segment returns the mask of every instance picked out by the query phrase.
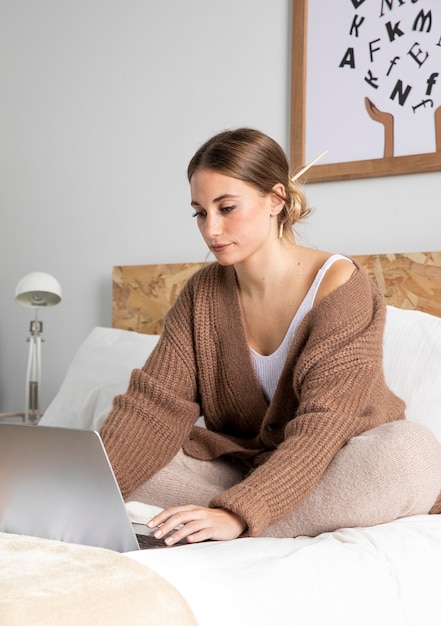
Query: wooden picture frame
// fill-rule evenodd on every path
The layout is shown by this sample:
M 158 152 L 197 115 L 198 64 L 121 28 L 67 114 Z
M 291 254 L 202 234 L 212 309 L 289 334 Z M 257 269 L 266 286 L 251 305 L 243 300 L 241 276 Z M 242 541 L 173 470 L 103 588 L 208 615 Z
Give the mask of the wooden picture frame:
M 383 65 L 389 63 L 395 58 L 386 44 L 395 43 L 400 32 L 409 36 L 408 41 L 423 41 L 429 27 L 428 15 L 430 11 L 431 45 L 426 51 L 423 44 L 409 46 L 405 61 L 414 63 L 419 70 L 418 64 L 438 54 L 436 64 L 441 58 L 441 7 L 438 0 L 423 0 L 417 4 L 405 3 L 401 0 L 379 0 L 375 3 L 364 0 L 333 0 L 329 3 L 320 2 L 320 14 L 317 6 L 318 0 L 292 0 L 292 48 L 290 154 L 292 173 L 296 173 L 324 149 L 328 149 L 328 154 L 320 162 L 309 169 L 303 178 L 303 182 L 316 182 L 353 179 L 437 171 L 441 171 L 441 72 L 425 71 L 427 88 L 431 90 L 430 96 L 421 95 L 421 89 L 413 89 L 413 113 L 427 107 L 433 116 L 434 136 L 430 141 L 433 150 L 397 155 L 393 145 L 396 140 L 396 123 L 391 129 L 390 122 L 395 122 L 394 115 L 378 109 L 374 103 L 378 89 L 372 88 L 367 79 L 374 74 L 364 66 L 364 82 L 361 73 L 357 78 L 357 89 L 366 89 L 367 96 L 362 104 L 357 100 L 357 115 L 365 115 L 369 134 L 384 132 L 384 149 L 374 158 L 355 158 L 332 160 L 333 145 L 322 145 L 308 155 L 309 137 L 332 128 L 333 122 L 332 106 L 338 107 L 343 102 L 340 91 L 323 93 L 321 97 L 313 99 L 314 111 L 322 105 L 325 114 L 316 116 L 319 122 L 314 128 L 314 133 L 308 133 L 308 118 L 311 114 L 307 94 L 311 84 L 318 84 L 320 71 L 326 72 L 327 56 L 326 42 L 321 51 L 321 62 L 309 62 L 312 53 L 308 46 L 308 33 L 313 32 L 317 42 L 317 32 L 323 29 L 324 39 L 334 28 L 323 14 L 323 9 L 336 12 L 336 24 L 340 10 L 346 12 L 344 27 L 348 33 L 365 19 L 380 20 L 375 26 L 382 30 L 375 31 L 369 42 L 370 60 L 375 59 L 384 46 Z M 339 59 L 343 66 L 336 65 L 336 70 L 357 69 L 355 61 L 349 50 L 358 42 L 348 34 L 347 40 L 335 40 L 332 45 L 339 46 L 341 51 Z M 403 107 L 412 86 L 401 79 L 393 78 L 402 91 L 389 91 L 390 107 Z M 346 140 L 348 147 L 355 144 L 353 133 L 344 124 L 334 130 L 336 138 L 338 133 L 338 151 Z M 413 25 L 425 32 L 412 32 L 408 22 L 401 21 L 405 7 L 413 8 L 415 16 Z M 353 22 L 348 21 L 348 9 L 352 10 Z M 418 133 L 413 133 L 415 141 L 419 141 Z M 425 121 L 425 125 L 432 123 L 426 116 Z M 334 75 L 341 81 L 342 73 Z M 421 103 L 426 97 L 428 101 L 425 105 Z M 400 108 L 396 118 L 403 114 Z M 314 46 L 315 59 L 318 54 Z M 370 93 L 375 94 L 371 102 Z M 349 91 L 344 96 L 346 102 Z

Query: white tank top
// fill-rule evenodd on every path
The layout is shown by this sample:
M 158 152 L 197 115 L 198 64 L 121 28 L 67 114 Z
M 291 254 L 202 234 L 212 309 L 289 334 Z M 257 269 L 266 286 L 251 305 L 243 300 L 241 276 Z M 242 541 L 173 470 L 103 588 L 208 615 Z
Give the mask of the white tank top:
M 282 342 L 275 352 L 267 356 L 262 355 L 250 348 L 253 363 L 256 375 L 264 393 L 268 401 L 271 401 L 274 394 L 291 345 L 295 334 L 297 330 L 307 313 L 312 309 L 316 295 L 322 280 L 326 272 L 333 263 L 340 259 L 351 260 L 346 257 L 338 254 L 330 256 L 319 270 L 311 286 L 299 307 Z

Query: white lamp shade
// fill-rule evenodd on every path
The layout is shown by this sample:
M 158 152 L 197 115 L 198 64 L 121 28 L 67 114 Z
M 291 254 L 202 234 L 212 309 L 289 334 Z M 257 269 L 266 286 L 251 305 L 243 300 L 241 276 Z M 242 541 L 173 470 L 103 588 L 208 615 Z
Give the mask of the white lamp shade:
M 15 298 L 17 303 L 23 306 L 30 307 L 44 307 L 56 305 L 61 301 L 62 293 L 60 285 L 56 279 L 50 274 L 42 272 L 33 272 L 21 279 L 16 288 Z

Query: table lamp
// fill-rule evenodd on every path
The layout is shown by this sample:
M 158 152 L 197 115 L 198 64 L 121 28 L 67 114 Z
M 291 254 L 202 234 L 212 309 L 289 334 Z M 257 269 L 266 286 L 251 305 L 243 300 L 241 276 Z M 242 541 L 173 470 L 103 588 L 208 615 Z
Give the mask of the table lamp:
M 35 319 L 30 322 L 30 335 L 27 340 L 29 344 L 29 354 L 26 381 L 26 394 L 25 423 L 37 423 L 41 415 L 40 405 L 41 371 L 41 349 L 43 325 L 39 318 L 39 312 L 40 308 L 56 305 L 61 301 L 62 293 L 60 285 L 54 277 L 44 272 L 33 272 L 22 278 L 16 287 L 15 298 L 17 303 L 23 306 L 35 309 Z

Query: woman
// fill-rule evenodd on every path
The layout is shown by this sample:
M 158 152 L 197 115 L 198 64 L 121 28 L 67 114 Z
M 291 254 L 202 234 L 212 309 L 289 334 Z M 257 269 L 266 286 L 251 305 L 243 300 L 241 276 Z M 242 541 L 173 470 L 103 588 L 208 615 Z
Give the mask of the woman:
M 188 167 L 192 206 L 201 235 L 217 260 L 191 278 L 167 316 L 161 338 L 142 370 L 134 370 L 127 393 L 114 399 L 114 408 L 102 427 L 101 434 L 124 497 L 166 508 L 148 523 L 169 546 L 185 538 L 189 542 L 232 539 L 244 535 L 295 536 L 350 526 L 372 525 L 406 515 L 439 511 L 433 506 L 441 489 L 441 449 L 434 436 L 421 427 L 404 421 L 404 403 L 386 387 L 382 365 L 382 342 L 385 319 L 385 301 L 364 273 L 351 259 L 297 245 L 292 227 L 309 213 L 301 186 L 290 179 L 287 158 L 277 142 L 254 129 L 238 129 L 217 134 L 197 151 Z M 204 415 L 206 428 L 194 427 L 199 416 Z

